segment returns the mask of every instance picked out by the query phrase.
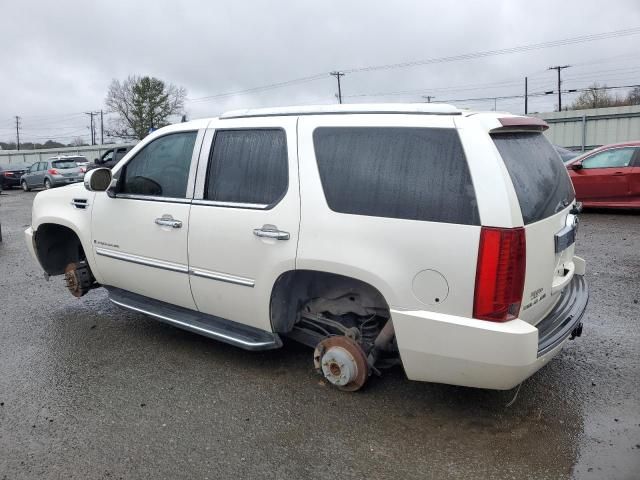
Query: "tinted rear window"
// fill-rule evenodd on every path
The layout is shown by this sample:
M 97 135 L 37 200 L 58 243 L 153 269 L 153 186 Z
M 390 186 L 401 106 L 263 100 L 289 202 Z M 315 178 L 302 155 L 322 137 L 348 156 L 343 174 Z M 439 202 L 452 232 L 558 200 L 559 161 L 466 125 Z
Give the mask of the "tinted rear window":
M 546 218 L 560 211 L 572 202 L 575 198 L 574 190 L 569 175 L 558 154 L 553 147 L 541 133 L 533 132 L 496 133 L 492 136 L 509 173 L 519 201 L 524 223 L 529 224 Z
M 453 129 L 372 127 L 341 128 L 337 127 L 327 127 L 314 130 L 314 144 L 322 185 L 329 208 L 336 212 L 363 215 L 473 225 L 479 225 L 479 216 L 474 192 L 465 156 L 457 132 Z
M 55 168 L 64 169 L 73 168 L 77 168 L 77 163 L 73 160 L 58 160 L 60 161 L 56 161 L 52 162 L 52 166 Z

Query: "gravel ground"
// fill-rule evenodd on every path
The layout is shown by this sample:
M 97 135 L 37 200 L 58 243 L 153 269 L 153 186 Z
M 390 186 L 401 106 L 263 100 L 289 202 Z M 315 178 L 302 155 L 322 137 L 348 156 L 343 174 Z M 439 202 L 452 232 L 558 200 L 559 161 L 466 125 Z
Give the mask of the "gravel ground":
M 68 294 L 60 277 L 47 282 L 25 248 L 22 231 L 29 225 L 33 193 L 11 191 L 0 197 L 0 218 L 4 240 L 0 245 L 0 479 L 45 478 L 200 478 L 364 478 L 387 479 L 432 478 L 586 478 L 637 478 L 640 471 L 640 215 L 599 212 L 582 214 L 577 253 L 586 258 L 591 295 L 583 336 L 569 344 L 555 360 L 523 384 L 514 405 L 507 407 L 515 392 L 498 392 L 408 381 L 399 367 L 370 382 L 364 391 L 349 395 L 328 387 L 312 372 L 312 351 L 290 342 L 278 351 L 250 353 L 162 324 L 112 305 L 101 288 L 78 300 Z

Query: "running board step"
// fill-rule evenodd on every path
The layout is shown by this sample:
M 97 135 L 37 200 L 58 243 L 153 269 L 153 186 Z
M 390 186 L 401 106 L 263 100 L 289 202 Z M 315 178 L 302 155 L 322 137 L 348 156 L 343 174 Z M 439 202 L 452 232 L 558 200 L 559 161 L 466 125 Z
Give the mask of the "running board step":
M 110 286 L 105 286 L 109 293 L 109 298 L 111 302 L 126 309 L 141 313 L 174 326 L 248 350 L 266 350 L 278 348 L 282 346 L 281 338 L 276 334 L 214 316 L 177 306 Z

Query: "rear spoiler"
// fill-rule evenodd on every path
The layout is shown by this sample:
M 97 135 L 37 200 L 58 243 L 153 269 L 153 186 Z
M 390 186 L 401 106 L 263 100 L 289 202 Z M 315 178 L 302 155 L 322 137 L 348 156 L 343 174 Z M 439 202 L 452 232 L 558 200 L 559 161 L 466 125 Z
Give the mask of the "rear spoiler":
M 490 133 L 496 133 L 516 131 L 537 131 L 542 132 L 548 129 L 549 125 L 543 120 L 536 117 L 513 116 L 511 117 L 504 117 L 496 119 L 500 122 L 501 126 L 490 130 Z

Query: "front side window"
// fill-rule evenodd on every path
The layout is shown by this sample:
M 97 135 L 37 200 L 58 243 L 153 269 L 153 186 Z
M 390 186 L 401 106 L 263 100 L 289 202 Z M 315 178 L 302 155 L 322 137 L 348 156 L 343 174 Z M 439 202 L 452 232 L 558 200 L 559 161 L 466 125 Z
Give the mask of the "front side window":
M 466 160 L 458 134 L 454 129 L 429 128 L 362 127 L 322 127 L 315 130 L 313 136 L 316 157 L 322 185 L 329 208 L 336 212 L 360 215 L 472 225 L 479 225 L 479 216 L 475 194 Z
M 197 133 L 196 131 L 169 134 L 154 140 L 148 144 L 130 161 L 125 166 L 118 182 L 118 192 L 128 194 L 165 197 L 170 198 L 185 198 L 191 161 Z
M 584 169 L 603 168 L 621 168 L 629 166 L 635 152 L 635 148 L 618 148 L 601 152 L 583 160 L 582 165 Z
M 207 175 L 207 182 L 205 190 L 205 199 L 213 201 L 256 205 L 264 207 L 277 203 L 285 194 L 288 186 L 288 157 L 285 131 L 278 129 L 262 129 L 250 130 L 223 130 L 216 132 Z

